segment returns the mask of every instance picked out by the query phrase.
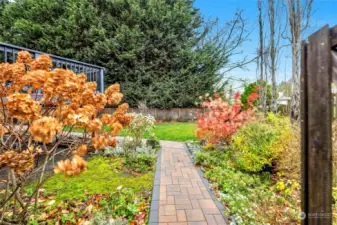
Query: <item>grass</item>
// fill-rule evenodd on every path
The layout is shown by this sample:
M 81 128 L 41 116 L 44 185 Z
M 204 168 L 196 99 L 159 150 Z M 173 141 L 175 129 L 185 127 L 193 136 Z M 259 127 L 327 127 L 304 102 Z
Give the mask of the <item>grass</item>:
M 183 142 L 191 140 L 196 140 L 196 137 L 195 132 L 197 127 L 195 123 L 185 123 L 173 122 L 171 123 L 166 123 L 156 124 L 154 131 L 154 132 L 156 136 L 159 140 L 165 140 L 178 141 Z M 119 135 L 121 136 L 125 136 L 125 132 L 123 130 Z M 147 134 L 146 136 L 145 134 L 145 138 L 148 138 Z
M 78 176 L 72 177 L 66 177 L 61 174 L 54 175 L 49 178 L 43 186 L 47 194 L 55 194 L 58 201 L 59 200 L 63 200 L 75 198 L 82 199 L 86 197 L 86 194 L 107 193 L 115 191 L 118 186 L 122 185 L 125 187 L 131 188 L 136 191 L 149 190 L 151 189 L 154 175 L 153 172 L 146 173 L 135 177 L 127 173 L 122 171 L 122 158 L 115 158 L 115 159 L 100 157 L 99 156 L 93 158 L 88 161 L 88 166 L 87 171 Z M 163 140 L 180 141 L 182 142 L 190 140 L 196 140 L 195 132 L 197 127 L 195 123 L 183 123 L 176 122 L 172 123 L 163 123 L 157 124 L 154 131 L 158 139 Z M 121 131 L 120 136 L 126 136 L 125 131 Z M 82 132 L 84 131 L 78 128 L 77 132 Z M 145 136 L 146 139 L 149 136 Z
M 87 195 L 99 193 L 110 193 L 116 190 L 117 187 L 121 186 L 131 188 L 137 192 L 147 192 L 152 189 L 154 174 L 154 172 L 150 172 L 136 176 L 134 176 L 122 170 L 122 158 L 108 158 L 100 156 L 96 156 L 88 161 L 87 171 L 84 172 L 78 176 L 71 177 L 67 177 L 62 174 L 57 174 L 50 177 L 43 186 L 47 194 L 55 194 L 57 202 L 58 201 L 73 199 L 84 200 Z
M 196 137 L 195 132 L 197 128 L 197 127 L 196 123 L 188 122 L 182 123 L 184 122 L 170 122 L 168 123 L 162 123 L 156 124 L 154 131 L 155 134 L 159 140 L 163 140 L 178 141 L 183 142 L 191 140 L 197 140 Z M 126 135 L 125 131 L 122 130 L 119 136 L 124 136 Z M 77 132 L 83 132 L 83 130 L 79 129 L 78 128 Z M 147 135 L 145 135 L 145 139 L 146 138 L 150 137 Z

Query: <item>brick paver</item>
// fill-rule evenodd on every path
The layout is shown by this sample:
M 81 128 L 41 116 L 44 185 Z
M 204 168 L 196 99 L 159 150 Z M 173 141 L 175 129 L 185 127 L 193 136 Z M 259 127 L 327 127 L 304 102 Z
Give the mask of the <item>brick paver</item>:
M 185 149 L 184 143 L 165 141 L 161 141 L 162 150 L 161 151 L 160 174 L 159 189 L 158 224 L 163 225 L 226 225 L 225 221 L 207 189 Z

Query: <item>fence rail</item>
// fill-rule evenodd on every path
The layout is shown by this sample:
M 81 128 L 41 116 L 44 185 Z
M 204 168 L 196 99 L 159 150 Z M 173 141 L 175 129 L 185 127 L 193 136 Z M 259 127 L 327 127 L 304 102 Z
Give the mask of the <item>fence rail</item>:
M 185 122 L 194 121 L 198 118 L 198 114 L 205 112 L 205 109 L 201 108 L 177 108 L 165 109 L 149 108 L 145 109 L 133 108 L 129 108 L 128 112 L 133 113 L 141 113 L 145 115 L 150 115 L 154 117 L 157 121 L 172 121 Z M 101 112 L 101 114 L 108 113 L 106 114 L 111 114 L 117 109 L 113 108 L 106 108 Z
M 37 58 L 40 54 L 48 54 L 52 58 L 53 68 L 57 67 L 66 69 L 70 69 L 77 73 L 84 73 L 88 76 L 88 81 L 92 81 L 97 83 L 97 89 L 100 93 L 104 91 L 104 67 L 102 67 L 71 59 L 65 58 L 51 54 L 46 53 L 22 47 L 4 43 L 0 42 L 0 62 L 6 62 L 11 63 L 15 62 L 18 52 L 24 50 L 30 52 L 33 58 Z

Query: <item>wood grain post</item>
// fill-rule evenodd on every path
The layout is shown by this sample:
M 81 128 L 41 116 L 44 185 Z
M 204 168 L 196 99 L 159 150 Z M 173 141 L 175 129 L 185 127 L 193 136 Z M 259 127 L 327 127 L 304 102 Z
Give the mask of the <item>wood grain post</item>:
M 328 225 L 332 224 L 332 141 L 331 137 L 332 133 L 332 103 L 331 84 L 332 80 L 331 71 L 331 54 L 330 31 L 328 26 L 326 26 L 310 36 L 308 44 L 302 42 L 301 67 L 301 109 L 302 149 L 302 210 L 305 214 L 305 218 L 302 222 L 303 225 Z
M 336 119 L 337 117 L 337 26 L 336 26 L 330 29 L 331 44 L 332 50 L 332 52 L 331 50 L 332 56 L 332 63 L 331 61 L 332 69 L 332 82 L 334 85 L 334 103 L 333 101 L 334 107 L 334 115 L 333 119 Z
M 302 41 L 301 48 L 301 81 L 300 85 L 301 89 L 300 93 L 301 99 L 301 107 L 300 111 L 301 121 L 301 175 L 301 206 L 303 214 L 308 212 L 307 203 L 309 197 L 308 194 L 308 172 L 307 174 L 308 168 L 308 134 L 308 130 L 307 126 L 308 122 L 308 115 L 307 86 L 308 88 L 307 79 L 307 45 L 306 41 Z M 302 220 L 302 225 L 306 225 L 305 220 Z

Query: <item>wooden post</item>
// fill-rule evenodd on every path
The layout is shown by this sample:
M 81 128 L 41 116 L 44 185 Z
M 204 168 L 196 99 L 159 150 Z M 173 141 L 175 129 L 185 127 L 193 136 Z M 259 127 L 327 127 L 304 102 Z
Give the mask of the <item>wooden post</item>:
M 337 25 L 335 26 L 334 27 L 330 29 L 331 43 L 331 47 L 333 48 L 337 48 Z
M 332 133 L 332 103 L 331 84 L 332 80 L 331 71 L 331 54 L 330 31 L 327 25 L 315 33 L 310 36 L 308 44 L 302 42 L 301 67 L 301 110 L 302 150 L 302 210 L 305 214 L 305 218 L 302 222 L 303 225 L 328 225 L 332 224 L 332 141 L 331 137 Z
M 333 119 L 336 119 L 337 117 L 337 26 L 334 27 L 330 29 L 331 42 L 331 46 L 332 50 L 331 51 L 332 57 L 331 61 L 332 59 L 331 65 L 332 63 L 332 82 L 334 85 L 334 103 L 333 101 L 334 107 L 334 115 Z
M 307 81 L 307 45 L 306 41 L 302 41 L 301 48 L 301 77 L 300 81 L 301 81 L 300 85 L 301 89 L 300 93 L 301 99 L 301 106 L 300 110 L 301 122 L 301 206 L 303 214 L 308 212 L 307 205 L 308 198 L 309 198 L 307 189 L 308 185 L 308 163 L 307 165 L 308 157 L 308 149 L 307 145 L 308 141 L 308 133 L 307 129 L 308 119 L 308 115 L 307 110 L 308 112 L 307 89 L 308 86 Z M 308 224 L 303 220 L 302 221 L 302 225 Z

